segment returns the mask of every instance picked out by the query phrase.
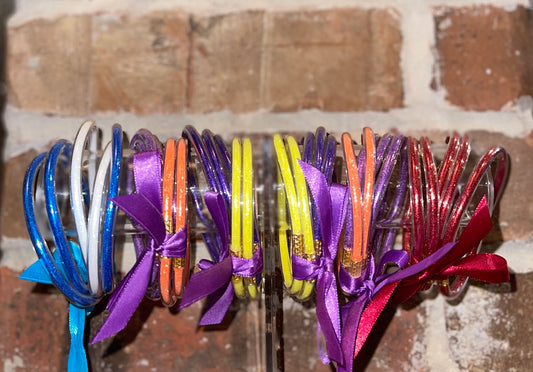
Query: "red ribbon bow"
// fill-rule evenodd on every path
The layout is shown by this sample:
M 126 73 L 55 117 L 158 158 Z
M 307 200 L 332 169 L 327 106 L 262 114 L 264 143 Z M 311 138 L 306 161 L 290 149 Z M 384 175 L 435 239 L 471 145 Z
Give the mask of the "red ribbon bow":
M 377 287 L 375 295 L 364 310 L 358 329 L 354 357 L 358 354 L 382 311 L 393 296 L 396 303 L 403 303 L 413 296 L 428 283 L 435 280 L 442 280 L 452 275 L 464 275 L 488 283 L 500 283 L 509 281 L 509 273 L 506 260 L 501 256 L 494 254 L 484 253 L 465 255 L 474 251 L 481 241 L 492 229 L 492 222 L 485 197 L 480 203 L 467 226 L 457 241 L 447 244 L 423 260 L 407 269 L 398 272 L 390 276 L 388 280 Z M 401 275 L 403 271 L 411 275 Z M 416 270 L 417 265 L 422 270 Z

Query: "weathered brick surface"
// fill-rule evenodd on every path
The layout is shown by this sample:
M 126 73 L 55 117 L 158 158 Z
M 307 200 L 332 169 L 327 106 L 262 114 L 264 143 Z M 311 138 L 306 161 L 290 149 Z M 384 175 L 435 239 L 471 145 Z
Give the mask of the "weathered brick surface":
M 177 314 L 148 300 L 144 300 L 126 328 L 115 337 L 88 347 L 91 371 L 163 371 L 174 370 L 209 371 L 242 371 L 257 370 L 262 334 L 259 324 L 263 319 L 255 304 L 236 304 L 234 317 L 228 317 L 223 326 L 209 329 L 196 327 L 201 306 L 194 306 Z M 527 294 L 533 290 L 533 273 L 516 275 L 511 282 L 500 285 L 481 285 L 473 282 L 460 304 L 444 304 L 446 328 L 441 331 L 444 342 L 448 339 L 449 357 L 460 371 L 509 370 L 527 371 L 533 361 L 531 334 L 531 298 Z M 69 345 L 67 303 L 62 295 L 51 287 L 18 280 L 18 273 L 4 267 L 0 271 L 0 293 L 3 299 L 0 303 L 0 325 L 3 332 L 0 353 L 5 371 L 50 371 L 65 370 Z M 439 368 L 427 349 L 426 327 L 436 327 L 427 321 L 429 307 L 413 304 L 405 308 L 385 311 L 355 364 L 357 371 L 427 371 Z M 330 371 L 329 367 L 321 364 L 316 349 L 316 317 L 314 308 L 305 308 L 294 302 L 285 306 L 284 318 L 285 354 L 285 371 L 309 370 Z M 104 304 L 99 304 L 91 318 L 87 339 L 94 335 L 105 317 Z
M 187 15 L 179 12 L 156 12 L 141 16 L 133 16 L 93 15 L 92 20 L 92 36 L 90 88 L 91 111 L 128 111 L 138 113 L 178 113 L 184 111 L 189 47 L 188 31 L 189 25 Z
M 37 151 L 31 150 L 16 157 L 10 159 L 3 164 L 3 172 L 1 194 L 0 232 L 2 236 L 18 238 L 24 238 L 28 239 L 28 235 L 25 222 L 23 209 L 22 196 L 22 187 L 25 174 L 27 169 L 31 162 L 37 155 Z
M 2 332 L 2 338 L 0 342 L 0 359 L 2 363 L 0 370 L 6 371 L 63 371 L 67 369 L 67 358 L 69 345 L 68 330 L 68 303 L 60 293 L 50 287 L 29 282 L 18 279 L 20 273 L 14 272 L 7 268 L 0 267 L 0 293 L 2 300 L 0 304 L 0 328 Z
M 468 291 L 467 296 L 468 301 L 463 301 L 458 305 L 446 305 L 446 311 L 447 334 L 449 339 L 450 355 L 461 371 L 530 371 L 533 364 L 533 342 L 530 335 L 533 330 L 533 316 L 531 310 L 533 306 L 533 300 L 530 294 L 533 289 L 533 273 L 514 276 L 512 284 L 471 286 Z
M 400 62 L 401 37 L 399 16 L 392 9 L 343 9 L 265 14 L 262 10 L 210 16 L 188 15 L 179 11 L 155 12 L 142 15 L 102 14 L 67 16 L 53 20 L 37 20 L 9 29 L 9 57 L 10 102 L 25 109 L 60 114 L 79 115 L 101 111 L 126 111 L 143 114 L 152 113 L 208 112 L 228 109 L 233 112 L 246 112 L 264 108 L 275 111 L 295 111 L 302 108 L 320 108 L 327 111 L 386 110 L 402 106 L 403 95 Z
M 189 108 L 190 112 L 207 112 L 227 109 L 236 112 L 254 111 L 260 108 L 260 89 L 263 30 L 263 11 L 251 11 L 206 17 L 192 16 L 192 31 L 191 38 L 192 46 L 190 68 L 190 84 L 188 88 Z
M 424 306 L 412 306 L 408 308 L 386 308 L 357 358 L 354 362 L 354 371 L 373 371 L 377 372 L 394 371 L 428 371 L 426 353 L 424 342 L 424 330 L 426 316 Z M 284 347 L 285 371 L 331 371 L 331 366 L 322 364 L 317 350 L 316 329 L 316 311 L 314 306 L 308 304 L 304 305 L 296 302 L 290 298 L 285 298 L 284 311 Z
M 442 86 L 447 91 L 447 100 L 454 105 L 470 110 L 498 110 L 507 103 L 514 102 L 519 96 L 533 93 L 533 45 L 531 41 L 533 34 L 531 10 L 518 5 L 514 11 L 492 6 L 474 6 L 476 7 L 440 8 L 435 9 L 436 35 L 436 43 L 439 56 L 440 79 Z
M 414 371 L 425 372 L 430 370 L 425 340 L 425 328 L 429 326 L 426 321 L 427 316 L 425 307 L 412 305 L 407 307 L 398 307 L 395 311 L 392 307 L 386 309 L 377 323 L 376 328 L 371 334 L 365 346 L 356 360 L 354 365 L 357 371 L 362 371 L 361 367 L 366 366 L 365 371 L 385 372 L 390 371 Z
M 233 315 L 226 318 L 223 325 L 214 327 L 196 327 L 202 306 L 194 305 L 177 314 L 149 300 L 145 299 L 124 330 L 115 337 L 89 347 L 90 360 L 94 371 L 240 371 L 257 370 L 258 360 L 258 326 L 257 322 L 261 320 L 254 305 L 247 306 L 236 302 Z M 104 318 L 102 312 L 91 319 L 91 337 L 95 334 Z
M 274 111 L 294 111 L 304 108 L 318 108 L 329 111 L 386 110 L 402 106 L 402 80 L 399 62 L 399 54 L 402 42 L 399 17 L 394 11 L 382 9 L 332 9 L 334 10 L 293 12 L 268 14 L 269 37 L 264 52 L 269 54 L 265 57 L 264 106 Z
M 8 29 L 7 73 L 8 93 L 8 100 L 15 105 L 28 110 L 50 113 L 73 115 L 86 115 L 88 108 L 88 87 L 90 64 L 91 26 L 91 18 L 88 14 L 78 16 L 66 16 L 51 20 L 38 19 L 17 27 Z

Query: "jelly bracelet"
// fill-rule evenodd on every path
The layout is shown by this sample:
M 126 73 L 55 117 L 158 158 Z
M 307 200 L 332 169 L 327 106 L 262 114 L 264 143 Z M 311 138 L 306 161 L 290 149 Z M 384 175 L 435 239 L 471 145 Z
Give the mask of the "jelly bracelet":
M 112 198 L 112 201 L 130 217 L 149 236 L 136 262 L 132 268 L 119 284 L 111 297 L 107 306 L 109 315 L 91 343 L 100 341 L 115 334 L 124 328 L 144 296 L 152 278 L 154 263 L 157 255 L 172 258 L 184 257 L 187 247 L 187 230 L 185 226 L 175 233 L 168 233 L 165 226 L 161 188 L 162 165 L 160 153 L 155 151 L 137 153 L 133 157 L 133 172 L 135 180 L 135 193 Z
M 64 177 L 60 170 L 55 171 L 61 164 L 63 171 L 68 167 L 71 145 L 65 141 L 60 141 L 53 146 L 49 154 L 41 154 L 31 163 L 26 173 L 23 189 L 24 212 L 28 231 L 39 260 L 32 269 L 44 271 L 48 283 L 49 279 L 71 302 L 83 307 L 93 306 L 98 300 L 91 293 L 87 280 L 87 271 L 80 247 L 72 241 L 67 241 L 64 235 L 60 212 L 57 204 L 54 186 L 57 174 Z M 46 219 L 36 217 L 36 212 L 41 208 L 45 208 L 47 213 Z M 55 245 L 55 249 L 49 248 L 47 240 Z M 25 273 L 21 278 L 28 279 L 27 275 L 32 273 Z M 44 179 L 49 179 L 45 186 Z M 62 245 L 60 250 L 57 240 Z M 45 192 L 46 187 L 50 190 Z M 38 182 L 39 178 L 42 182 Z
M 26 173 L 23 189 L 24 212 L 29 234 L 39 259 L 21 274 L 21 279 L 29 280 L 49 284 L 54 284 L 67 298 L 70 302 L 69 309 L 69 328 L 71 336 L 71 342 L 68 363 L 68 371 L 88 371 L 88 365 L 83 340 L 86 316 L 92 311 L 93 305 L 101 299 L 93 296 L 89 289 L 86 265 L 80 248 L 75 242 L 66 240 L 56 195 L 69 195 L 63 191 L 55 192 L 57 175 L 59 185 L 64 185 L 64 180 L 60 179 L 67 173 L 71 152 L 71 145 L 64 141 L 60 141 L 51 148 L 49 155 L 41 154 L 31 163 Z M 47 241 L 43 234 L 53 236 L 49 241 L 54 243 L 57 247 L 53 251 L 48 245 Z M 36 209 L 46 208 L 47 218 L 40 214 L 41 219 L 36 216 Z M 65 239 L 66 249 L 59 250 L 56 242 Z M 73 277 L 79 286 L 74 285 Z M 68 207 L 62 209 L 69 211 Z
M 336 142 L 334 137 L 327 134 L 323 127 L 319 127 L 314 135 L 312 133 L 308 133 L 304 138 L 302 160 L 308 164 L 312 165 L 325 174 L 328 185 L 331 181 L 336 149 Z M 315 246 L 320 246 L 322 241 L 320 224 L 320 220 L 317 213 L 315 204 L 311 203 L 311 214 L 313 222 L 313 233 L 315 241 Z
M 491 213 L 501 194 L 506 181 L 509 167 L 509 159 L 505 150 L 500 147 L 494 147 L 482 156 L 465 185 L 461 194 L 455 204 L 446 225 L 444 227 L 443 244 L 453 240 L 457 236 L 462 233 L 460 228 L 460 224 L 464 219 L 468 219 L 469 205 L 477 205 L 479 197 L 478 190 L 481 188 L 484 177 L 489 179 L 484 181 L 488 183 L 486 191 L 481 190 L 482 200 L 488 200 L 488 205 L 489 213 Z M 440 292 L 449 297 L 455 297 L 461 293 L 465 286 L 467 275 L 462 276 L 450 277 L 447 280 L 439 282 Z M 466 256 L 473 255 L 478 252 L 480 244 L 473 246 Z M 494 170 L 490 169 L 494 164 Z
M 252 146 L 250 141 L 247 137 L 243 140 L 242 147 L 239 139 L 234 138 L 232 145 L 232 169 L 231 224 L 231 240 L 230 251 L 233 256 L 247 259 L 251 259 L 257 250 L 261 250 L 261 246 L 256 238 L 257 234 L 255 231 L 253 189 L 253 169 Z M 243 277 L 232 275 L 232 281 L 236 296 L 241 298 L 248 297 L 256 299 L 259 295 L 256 277 Z M 259 259 L 262 259 L 262 255 L 259 255 Z
M 119 186 L 122 157 L 122 131 L 119 125 L 114 125 L 112 131 L 112 140 L 101 155 L 98 167 L 96 167 L 96 158 L 98 149 L 95 144 L 98 140 L 96 127 L 92 121 L 87 121 L 80 128 L 74 142 L 70 178 L 70 192 L 73 215 L 76 228 L 76 233 L 84 258 L 89 270 L 89 282 L 93 293 L 108 292 L 113 288 L 113 231 L 115 219 L 115 207 L 107 198 L 117 196 Z M 88 177 L 82 177 L 83 153 L 87 143 L 89 148 L 88 165 Z M 85 208 L 89 210 L 87 220 L 85 216 Z
M 284 208 L 280 203 L 287 201 L 290 216 L 291 236 L 291 249 L 288 248 L 287 241 L 283 227 L 286 226 L 286 216 L 278 213 L 280 229 L 280 253 L 286 286 L 290 293 L 302 300 L 308 299 L 313 289 L 313 282 L 308 280 L 303 281 L 293 278 L 291 257 L 295 255 L 311 260 L 315 259 L 317 255 L 314 245 L 310 212 L 305 179 L 300 167 L 295 168 L 300 157 L 298 146 L 293 137 L 287 137 L 287 143 L 290 153 L 290 158 L 286 150 L 285 143 L 281 136 L 276 134 L 273 138 L 278 164 L 280 179 L 283 185 L 278 192 L 278 212 Z
M 213 232 L 204 232 L 201 234 L 204 242 L 211 256 L 214 260 L 218 259 L 219 253 L 218 248 L 221 244 L 220 238 L 214 230 L 215 227 L 208 214 L 202 195 L 202 186 L 206 190 L 208 189 L 216 192 L 221 190 L 213 162 L 206 149 L 206 146 L 202 138 L 195 128 L 191 126 L 186 126 L 183 131 L 182 137 L 188 139 L 189 149 L 189 157 L 191 164 L 188 169 L 188 186 L 196 211 L 196 215 L 202 224 L 208 229 Z M 206 179 L 202 180 L 198 176 L 202 176 Z M 201 180 L 205 183 L 200 184 Z
M 166 142 L 165 149 L 165 157 L 163 165 L 162 197 L 163 203 L 163 217 L 167 234 L 173 234 L 182 229 L 187 229 L 186 224 L 187 220 L 186 195 L 186 169 L 187 165 L 186 152 L 186 141 L 182 138 L 178 142 L 176 147 L 176 140 L 170 139 Z M 189 264 L 189 244 L 187 239 L 187 248 L 181 257 L 167 257 L 158 255 L 160 263 L 160 289 L 162 302 L 167 306 L 173 306 L 182 294 L 183 288 L 188 278 Z
M 379 140 L 377 150 L 377 161 L 376 167 L 377 169 L 372 210 L 372 220 L 370 232 L 370 237 L 371 251 L 377 261 L 383 254 L 391 249 L 394 243 L 394 239 L 401 226 L 401 216 L 403 209 L 404 200 L 407 193 L 408 173 L 406 157 L 401 156 L 402 150 L 405 146 L 405 138 L 401 135 L 394 136 L 386 135 Z
M 231 167 L 228 163 L 228 155 L 225 146 L 220 146 L 220 144 L 215 142 L 214 136 L 212 132 L 208 130 L 204 130 L 202 133 L 202 138 L 205 145 L 206 151 L 214 167 L 218 182 L 218 191 L 223 197 L 228 208 L 230 204 L 231 194 L 230 188 Z
M 353 147 L 353 141 L 348 133 L 343 134 L 342 139 L 346 163 L 351 200 L 352 210 L 352 234 L 353 240 L 351 252 L 343 251 L 342 264 L 353 277 L 357 277 L 361 276 L 366 267 L 368 260 L 368 242 L 370 227 L 372 216 L 372 207 L 375 161 L 375 142 L 374 135 L 369 128 L 365 128 L 363 136 L 363 145 L 365 149 L 365 155 L 364 180 L 360 180 L 360 167 L 358 167 Z

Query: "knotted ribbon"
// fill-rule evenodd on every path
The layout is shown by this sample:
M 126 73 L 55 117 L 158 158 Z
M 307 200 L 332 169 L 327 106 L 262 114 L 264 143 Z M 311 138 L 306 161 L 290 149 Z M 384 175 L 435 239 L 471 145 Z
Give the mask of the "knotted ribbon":
M 396 303 L 402 303 L 408 300 L 427 284 L 436 280 L 442 280 L 454 275 L 463 275 L 488 283 L 501 283 L 509 280 L 509 274 L 506 262 L 504 258 L 495 254 L 484 253 L 465 255 L 474 251 L 482 240 L 492 229 L 492 223 L 486 199 L 482 198 L 471 219 L 457 241 L 445 244 L 433 254 L 414 264 L 391 275 L 378 279 L 369 303 L 366 297 L 356 298 L 354 306 L 358 306 L 363 309 L 361 319 L 347 319 L 343 332 L 342 346 L 344 355 L 347 360 L 350 355 L 355 358 L 359 352 L 384 308 L 393 298 Z M 352 363 L 346 363 L 347 370 L 352 371 Z M 355 347 L 352 349 L 353 342 L 349 342 L 348 338 L 355 339 Z M 361 309 L 357 312 L 361 315 Z
M 338 363 L 343 363 L 343 357 L 340 345 L 341 329 L 337 285 L 334 270 L 334 263 L 347 211 L 348 201 L 347 187 L 333 183 L 329 188 L 325 177 L 319 170 L 304 162 L 298 161 L 301 167 L 312 195 L 320 223 L 323 247 L 322 256 L 315 261 L 305 259 L 296 255 L 292 255 L 293 271 L 294 278 L 300 280 L 316 279 L 316 285 L 317 343 L 321 361 L 325 364 L 329 364 L 332 360 Z M 321 332 L 323 333 L 326 345 L 327 354 L 323 351 L 321 343 Z
M 234 290 L 231 280 L 232 275 L 247 277 L 256 277 L 262 270 L 262 251 L 259 247 L 250 259 L 241 258 L 230 255 L 229 248 L 229 225 L 227 209 L 221 195 L 212 191 L 206 191 L 204 195 L 205 203 L 217 228 L 222 244 L 217 262 L 202 259 L 199 263 L 200 271 L 192 275 L 185 289 L 181 300 L 180 309 L 187 307 L 209 295 L 209 299 L 205 309 L 206 309 L 199 322 L 199 326 L 220 324 L 233 300 Z
M 186 226 L 174 234 L 167 234 L 162 214 L 161 177 L 161 160 L 158 152 L 153 151 L 134 154 L 133 168 L 135 179 L 136 193 L 110 199 L 148 233 L 148 242 L 138 257 L 136 263 L 120 283 L 111 297 L 107 306 L 110 314 L 90 344 L 100 341 L 117 333 L 124 328 L 142 300 L 149 284 L 156 254 L 172 258 L 185 257 L 187 244 L 187 231 Z

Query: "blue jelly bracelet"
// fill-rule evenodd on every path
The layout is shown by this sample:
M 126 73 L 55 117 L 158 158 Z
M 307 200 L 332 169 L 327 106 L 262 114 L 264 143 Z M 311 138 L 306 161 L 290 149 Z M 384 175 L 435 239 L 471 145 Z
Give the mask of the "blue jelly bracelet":
M 35 210 L 36 176 L 39 171 L 42 175 L 46 154 L 44 153 L 35 158 L 30 165 L 26 173 L 23 185 L 23 199 L 25 219 L 30 238 L 35 249 L 36 253 L 55 286 L 66 296 L 69 301 L 80 307 L 87 307 L 95 304 L 99 300 L 90 295 L 87 285 L 84 285 L 84 291 L 79 291 L 73 286 L 66 273 L 67 269 L 64 265 L 63 259 L 58 250 L 53 254 L 47 245 L 40 231 L 38 223 L 35 214 Z M 84 266 L 83 259 L 80 252 L 78 261 L 83 275 Z M 75 244 L 70 244 L 75 248 Z
M 110 292 L 113 288 L 113 280 L 115 271 L 114 264 L 114 241 L 113 232 L 115 223 L 116 211 L 116 206 L 110 199 L 118 196 L 121 170 L 123 147 L 123 136 L 121 126 L 116 123 L 112 129 L 112 158 L 109 185 L 103 225 L 102 242 L 102 279 L 104 292 Z
M 70 157 L 72 149 L 72 145 L 66 141 L 60 140 L 50 149 L 45 166 L 44 190 L 46 205 L 46 209 L 50 226 L 53 236 L 55 244 L 60 253 L 65 268 L 65 272 L 69 280 L 76 289 L 82 293 L 90 293 L 86 284 L 78 271 L 77 266 L 74 260 L 74 256 L 71 251 L 64 232 L 59 208 L 58 208 L 56 196 L 56 176 L 59 160 L 66 169 L 70 163 Z

